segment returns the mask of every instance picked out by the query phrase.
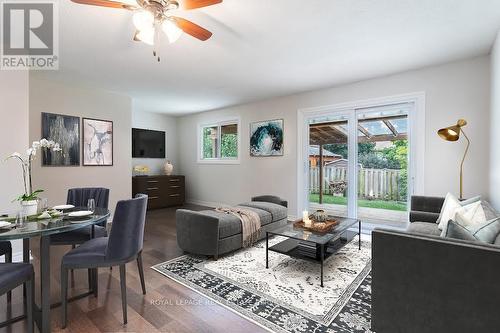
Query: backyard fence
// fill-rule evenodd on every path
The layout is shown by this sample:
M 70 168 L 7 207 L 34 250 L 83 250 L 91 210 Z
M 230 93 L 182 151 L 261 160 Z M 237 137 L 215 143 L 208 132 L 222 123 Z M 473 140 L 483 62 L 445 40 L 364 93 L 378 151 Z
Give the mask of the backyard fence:
M 401 183 L 400 170 L 390 169 L 370 169 L 358 168 L 359 175 L 358 180 L 358 197 L 363 198 L 373 198 L 387 200 L 393 200 L 398 201 L 402 199 L 406 201 L 406 198 L 400 198 L 400 187 Z M 323 170 L 323 194 L 331 195 L 334 194 L 331 186 L 331 182 L 347 182 L 347 168 L 343 167 L 325 167 Z M 319 181 L 319 175 L 320 171 L 318 167 L 309 168 L 310 174 L 310 193 L 318 194 L 320 190 Z

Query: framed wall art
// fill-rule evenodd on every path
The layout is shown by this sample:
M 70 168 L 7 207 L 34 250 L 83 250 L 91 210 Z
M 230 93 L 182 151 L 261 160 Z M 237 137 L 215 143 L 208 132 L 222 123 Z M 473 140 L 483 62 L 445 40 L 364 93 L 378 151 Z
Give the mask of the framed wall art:
M 83 125 L 83 166 L 113 166 L 113 122 L 111 121 L 86 118 L 83 118 L 82 127 Z
M 60 144 L 62 151 L 56 153 L 46 149 L 42 155 L 42 166 L 80 166 L 80 117 L 48 113 L 42 113 L 41 117 L 42 127 L 42 137 L 48 140 L 52 140 Z
M 283 146 L 284 122 L 282 118 L 277 120 L 272 120 L 250 123 L 250 156 L 283 156 Z

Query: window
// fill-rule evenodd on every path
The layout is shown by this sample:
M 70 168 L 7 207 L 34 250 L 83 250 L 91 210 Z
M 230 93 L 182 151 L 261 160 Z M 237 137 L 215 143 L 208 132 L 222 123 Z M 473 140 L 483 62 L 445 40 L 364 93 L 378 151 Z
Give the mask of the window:
M 204 125 L 200 126 L 199 132 L 201 136 L 199 141 L 200 145 L 200 152 L 198 162 L 203 163 L 239 163 L 239 120 L 234 120 L 232 121 L 225 121 L 214 124 Z

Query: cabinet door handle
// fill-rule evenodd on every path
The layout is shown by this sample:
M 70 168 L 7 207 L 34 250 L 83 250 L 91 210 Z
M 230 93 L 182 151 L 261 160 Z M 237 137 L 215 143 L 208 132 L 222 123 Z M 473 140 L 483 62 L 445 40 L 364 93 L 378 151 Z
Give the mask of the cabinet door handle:
M 147 190 L 157 190 L 160 188 L 156 187 L 150 187 L 152 188 L 147 188 Z
M 160 181 L 154 180 L 149 180 L 146 182 L 151 183 L 157 183 Z
M 173 185 L 175 186 L 170 186 L 170 188 L 180 188 L 180 186 L 178 185 Z
M 150 200 L 157 199 L 159 199 L 159 197 L 155 196 L 151 196 L 147 198 Z
M 178 182 L 181 180 L 179 179 L 169 179 L 170 182 Z
M 173 197 L 177 197 L 181 195 L 179 194 L 171 194 L 168 196 Z

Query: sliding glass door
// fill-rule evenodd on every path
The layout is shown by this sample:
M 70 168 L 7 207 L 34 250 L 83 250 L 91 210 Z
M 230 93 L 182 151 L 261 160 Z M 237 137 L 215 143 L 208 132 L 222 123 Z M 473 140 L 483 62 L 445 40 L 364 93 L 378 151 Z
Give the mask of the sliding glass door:
M 408 138 L 408 115 L 413 105 L 407 103 L 356 110 L 356 114 L 358 130 L 357 143 L 357 217 L 366 223 L 390 226 L 400 226 L 407 222 L 408 182 L 408 167 L 409 163 Z
M 321 116 L 309 119 L 309 146 L 308 150 L 309 176 L 309 199 L 311 210 L 323 209 L 328 211 L 337 216 L 348 217 L 349 215 L 348 207 L 349 169 L 348 165 L 349 157 L 348 138 L 350 119 L 350 114 L 340 114 Z
M 323 209 L 334 215 L 360 218 L 364 223 L 391 226 L 403 226 L 407 221 L 409 178 L 409 167 L 410 147 L 408 138 L 409 114 L 414 110 L 414 103 L 400 103 L 367 108 L 356 108 L 339 111 L 322 111 L 308 117 L 305 122 L 308 130 L 307 159 L 308 209 L 312 211 Z

